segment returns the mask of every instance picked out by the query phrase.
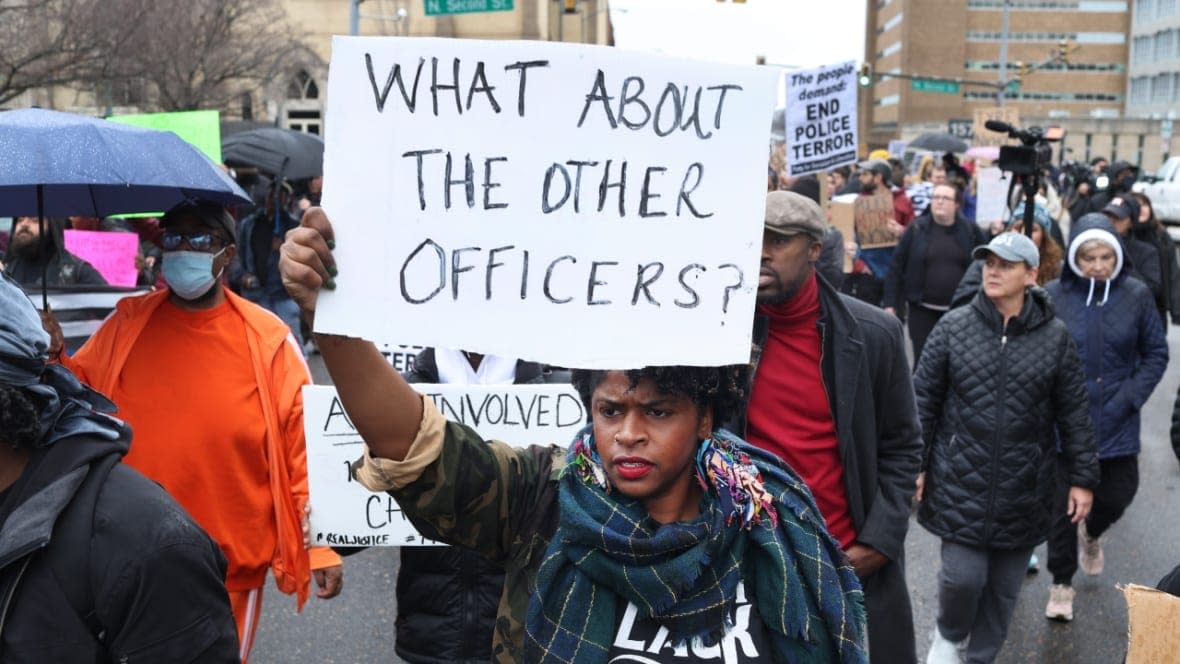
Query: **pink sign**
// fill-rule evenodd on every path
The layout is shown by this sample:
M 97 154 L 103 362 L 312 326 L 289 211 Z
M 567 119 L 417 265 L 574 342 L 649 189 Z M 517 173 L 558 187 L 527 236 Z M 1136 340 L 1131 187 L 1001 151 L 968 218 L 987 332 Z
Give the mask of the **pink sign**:
M 90 263 L 111 285 L 124 286 L 136 286 L 138 271 L 136 267 L 136 257 L 139 251 L 139 235 L 132 232 L 104 232 L 67 229 L 64 233 L 65 247 L 69 252 Z

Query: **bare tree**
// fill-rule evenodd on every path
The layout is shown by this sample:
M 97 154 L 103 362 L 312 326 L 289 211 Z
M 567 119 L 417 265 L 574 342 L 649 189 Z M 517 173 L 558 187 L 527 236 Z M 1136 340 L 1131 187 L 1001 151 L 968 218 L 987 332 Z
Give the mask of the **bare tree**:
M 154 107 L 165 111 L 226 107 L 245 90 L 264 86 L 285 70 L 284 65 L 292 55 L 305 47 L 287 27 L 285 12 L 273 0 L 157 0 L 139 27 L 138 35 L 122 57 L 124 71 L 142 79 L 148 86 Z
M 101 0 L 0 0 L 0 104 L 5 104 L 29 90 L 60 85 L 72 85 L 99 80 L 110 76 L 111 54 L 120 52 L 131 38 L 150 0 L 121 0 L 125 4 L 118 13 L 110 11 L 108 3 Z

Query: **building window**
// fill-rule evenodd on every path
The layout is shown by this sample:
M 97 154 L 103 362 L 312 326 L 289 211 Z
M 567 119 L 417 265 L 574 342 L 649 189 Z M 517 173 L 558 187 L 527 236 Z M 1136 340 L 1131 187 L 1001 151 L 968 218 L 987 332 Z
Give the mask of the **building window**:
M 899 104 L 900 97 L 898 94 L 892 94 L 880 98 L 874 101 L 876 106 L 890 106 Z
M 1122 102 L 1124 95 L 1101 93 L 1080 92 L 1070 93 L 1027 91 L 1022 91 L 1015 93 L 1009 93 L 1005 98 L 1022 101 L 1050 101 L 1073 102 Z M 994 99 L 995 92 L 973 91 L 964 92 L 964 97 L 968 99 Z
M 1129 4 L 1125 1 L 1081 0 L 1067 1 L 1034 0 L 1026 1 L 1014 0 L 1007 3 L 1003 0 L 969 0 L 968 9 L 1001 10 L 1006 3 L 1012 10 L 1035 11 L 1050 11 L 1071 10 L 1087 12 L 1108 13 L 1121 13 L 1127 10 Z
M 1037 68 L 1038 70 L 1051 71 L 1080 72 L 1124 72 L 1126 68 L 1125 64 L 1115 62 L 1101 63 L 1090 63 L 1072 62 L 1068 63 L 1048 62 Z M 992 61 L 981 60 L 977 61 L 966 61 L 965 68 L 969 71 L 997 71 L 1000 65 L 999 61 Z M 1014 69 L 1013 63 L 1009 62 L 1008 69 Z
M 1139 77 L 1132 79 L 1130 86 L 1130 95 L 1132 103 L 1141 105 L 1149 103 L 1150 99 L 1150 80 L 1146 77 Z
M 299 70 L 288 83 L 287 94 L 287 98 L 292 99 L 319 99 L 318 86 L 314 80 L 306 70 Z
M 1155 104 L 1169 102 L 1172 98 L 1172 74 L 1161 74 L 1151 78 L 1151 103 Z
M 1008 37 L 1009 41 L 1024 42 L 1058 42 L 1065 39 L 1071 40 L 1081 44 L 1120 44 L 1125 43 L 1125 34 L 1116 32 L 1092 32 L 1070 33 L 1046 32 L 1010 32 Z M 982 42 L 1002 41 L 1003 36 L 1002 32 L 984 31 L 967 31 L 967 41 Z
M 1134 17 L 1136 21 L 1144 21 L 1153 19 L 1155 8 L 1155 0 L 1138 0 L 1135 4 Z
M 1151 61 L 1153 44 L 1152 38 L 1148 36 L 1141 36 L 1135 38 L 1133 42 L 1132 55 L 1132 64 L 1145 64 Z
M 903 15 L 900 11 L 899 13 L 887 21 L 878 29 L 878 33 L 883 33 L 891 29 L 901 23 L 903 19 Z
M 253 120 L 253 101 L 251 93 L 245 92 L 240 96 L 241 120 Z
M 886 57 L 891 55 L 901 50 L 902 45 L 900 41 L 892 44 L 884 48 L 881 52 L 881 57 Z

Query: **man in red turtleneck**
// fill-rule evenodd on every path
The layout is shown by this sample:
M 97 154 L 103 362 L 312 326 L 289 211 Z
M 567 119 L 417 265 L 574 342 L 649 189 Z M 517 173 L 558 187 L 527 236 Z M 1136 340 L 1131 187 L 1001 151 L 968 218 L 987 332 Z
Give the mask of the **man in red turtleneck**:
M 903 557 L 910 503 L 919 469 L 922 445 L 910 373 L 899 320 L 876 308 L 836 292 L 815 270 L 826 225 L 822 210 L 811 199 L 789 192 L 770 192 L 767 201 L 755 331 L 754 384 L 746 411 L 745 439 L 782 457 L 808 484 L 833 536 L 839 541 L 864 585 L 871 661 L 914 663 L 916 656 L 911 606 L 905 580 Z

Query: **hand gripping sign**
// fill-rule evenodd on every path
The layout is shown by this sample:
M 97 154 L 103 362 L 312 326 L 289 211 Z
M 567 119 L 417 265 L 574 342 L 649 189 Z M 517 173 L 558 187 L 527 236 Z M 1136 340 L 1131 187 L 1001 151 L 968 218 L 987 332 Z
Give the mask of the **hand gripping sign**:
M 776 95 L 776 74 L 772 69 L 693 62 L 588 45 L 419 38 L 335 37 L 329 78 L 324 203 L 337 231 L 338 289 L 320 295 L 316 331 L 404 343 L 451 347 L 576 367 L 619 368 L 666 364 L 717 365 L 747 361 L 762 234 L 767 134 Z

